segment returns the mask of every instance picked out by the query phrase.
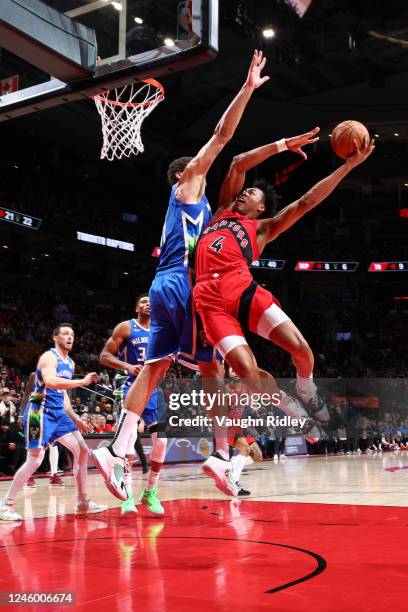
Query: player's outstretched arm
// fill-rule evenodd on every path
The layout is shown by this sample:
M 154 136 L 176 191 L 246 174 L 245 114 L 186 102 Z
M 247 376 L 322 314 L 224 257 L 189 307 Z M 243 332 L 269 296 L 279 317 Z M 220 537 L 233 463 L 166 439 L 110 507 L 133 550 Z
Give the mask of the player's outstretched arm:
M 246 176 L 246 172 L 255 167 L 271 156 L 284 151 L 289 150 L 299 154 L 306 160 L 308 155 L 303 151 L 302 147 L 314 143 L 319 140 L 318 133 L 321 129 L 317 127 L 310 131 L 301 135 L 285 139 L 265 145 L 241 154 L 234 157 L 227 174 L 222 184 L 219 197 L 218 206 L 215 216 L 230 206 L 241 191 L 244 185 Z
M 103 365 L 110 368 L 120 370 L 126 370 L 131 374 L 136 374 L 141 368 L 141 366 L 136 366 L 120 360 L 116 356 L 123 342 L 125 342 L 129 337 L 131 331 L 129 321 L 124 321 L 117 325 L 113 331 L 112 335 L 108 340 L 102 350 L 99 357 L 99 362 Z
M 56 361 L 55 357 L 48 353 L 46 353 L 39 360 L 39 367 L 44 382 L 47 387 L 58 390 L 67 390 L 77 388 L 81 386 L 89 386 L 90 384 L 98 382 L 99 378 L 95 372 L 87 374 L 84 378 L 72 380 L 67 379 L 57 376 L 56 367 Z
M 309 211 L 313 209 L 327 198 L 341 181 L 352 169 L 363 162 L 373 151 L 375 147 L 374 141 L 366 139 L 363 146 L 360 150 L 355 140 L 356 151 L 352 157 L 348 158 L 344 164 L 327 177 L 316 184 L 305 194 L 297 200 L 283 209 L 272 218 L 261 220 L 258 232 L 258 241 L 263 246 L 267 243 L 274 240 L 282 233 L 292 226 Z
M 255 50 L 245 83 L 216 126 L 213 136 L 191 161 L 185 169 L 179 181 L 176 195 L 179 200 L 186 203 L 196 203 L 202 196 L 204 179 L 213 162 L 225 146 L 232 138 L 253 91 L 269 80 L 268 76 L 261 77 L 261 73 L 266 62 L 261 51 Z

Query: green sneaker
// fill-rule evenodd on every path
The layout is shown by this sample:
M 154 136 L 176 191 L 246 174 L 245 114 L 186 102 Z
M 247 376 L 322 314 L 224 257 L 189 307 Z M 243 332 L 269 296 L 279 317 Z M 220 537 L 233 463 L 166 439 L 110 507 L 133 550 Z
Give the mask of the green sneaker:
M 157 497 L 157 486 L 155 486 L 149 490 L 145 488 L 140 498 L 141 503 L 144 504 L 149 511 L 154 514 L 163 515 L 164 513 L 164 509 L 160 502 L 160 501 Z
M 126 514 L 124 513 L 131 512 L 136 513 L 138 512 L 133 496 L 130 496 L 129 498 L 121 503 L 121 514 Z

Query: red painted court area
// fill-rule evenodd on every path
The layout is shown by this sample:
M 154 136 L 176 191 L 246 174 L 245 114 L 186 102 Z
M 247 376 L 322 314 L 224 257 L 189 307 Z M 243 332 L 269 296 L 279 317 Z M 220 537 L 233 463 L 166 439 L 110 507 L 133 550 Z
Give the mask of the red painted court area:
M 387 607 L 404 605 L 408 572 L 405 545 L 408 522 L 408 508 L 394 507 L 326 505 L 236 501 L 179 500 L 165 503 L 166 516 L 160 520 L 146 515 L 142 508 L 139 514 L 121 517 L 118 508 L 92 518 L 77 518 L 72 515 L 39 519 L 18 524 L 1 524 L 0 575 L 0 591 L 76 591 L 76 607 L 82 610 L 160 611 L 257 610 L 299 611 L 313 608 L 326 611 L 378 611 L 378 601 Z M 37 608 L 47 610 L 59 608 Z

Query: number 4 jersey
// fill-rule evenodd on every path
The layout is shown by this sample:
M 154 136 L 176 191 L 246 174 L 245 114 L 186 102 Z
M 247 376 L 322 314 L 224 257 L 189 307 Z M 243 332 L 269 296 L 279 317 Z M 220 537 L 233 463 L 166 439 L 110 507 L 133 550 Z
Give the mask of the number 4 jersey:
M 253 279 L 249 268 L 252 262 L 259 257 L 260 251 L 257 241 L 257 232 L 259 221 L 248 218 L 238 213 L 228 210 L 216 218 L 205 230 L 197 245 L 195 255 L 196 284 L 194 288 L 194 298 L 197 311 L 201 318 L 208 341 L 225 357 L 235 347 L 246 343 L 244 330 L 247 328 L 261 336 L 268 338 L 273 328 L 289 318 L 279 307 L 279 303 L 270 292 L 257 284 Z
M 248 218 L 238 213 L 228 209 L 214 220 L 204 231 L 197 245 L 195 256 L 195 269 L 197 281 L 204 275 L 220 272 L 224 273 L 230 270 L 247 269 L 251 281 L 251 276 L 248 269 L 252 262 L 260 256 L 260 250 L 257 244 L 257 231 L 259 224 L 258 220 Z

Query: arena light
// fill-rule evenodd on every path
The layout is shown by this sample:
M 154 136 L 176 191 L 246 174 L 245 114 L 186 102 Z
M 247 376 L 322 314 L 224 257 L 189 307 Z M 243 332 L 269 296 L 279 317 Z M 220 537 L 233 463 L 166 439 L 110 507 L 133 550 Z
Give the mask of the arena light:
M 265 28 L 262 32 L 263 37 L 267 39 L 270 39 L 275 37 L 275 30 L 272 28 Z
M 111 2 L 111 4 L 117 11 L 121 11 L 123 7 L 122 6 L 122 2 L 118 0 L 115 0 Z
M 395 132 L 394 135 L 395 137 L 399 137 L 399 133 Z
M 8 245 L 3 245 L 4 250 L 5 249 L 8 249 L 9 248 Z
M 167 36 L 164 40 L 164 42 L 165 46 L 172 47 L 176 44 L 175 43 L 173 39 L 168 37 Z
M 135 17 L 134 20 L 136 23 L 140 25 L 143 24 L 143 19 L 139 17 Z

